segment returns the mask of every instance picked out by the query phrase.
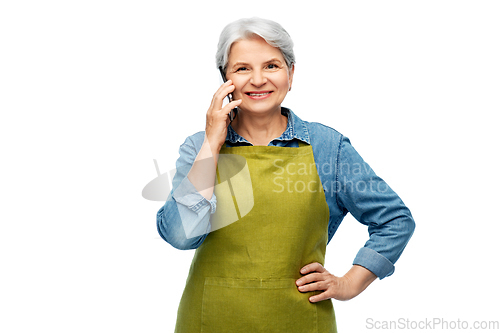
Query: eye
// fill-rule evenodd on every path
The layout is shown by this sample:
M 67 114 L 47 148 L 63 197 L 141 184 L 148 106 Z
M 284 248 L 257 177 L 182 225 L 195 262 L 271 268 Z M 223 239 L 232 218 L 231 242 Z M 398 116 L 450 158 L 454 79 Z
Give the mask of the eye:
M 280 69 L 280 66 L 278 64 L 272 63 L 270 65 L 269 63 L 266 67 L 267 69 L 272 70 L 276 70 Z
M 245 67 L 241 67 L 237 68 L 235 72 L 244 71 L 249 70 Z

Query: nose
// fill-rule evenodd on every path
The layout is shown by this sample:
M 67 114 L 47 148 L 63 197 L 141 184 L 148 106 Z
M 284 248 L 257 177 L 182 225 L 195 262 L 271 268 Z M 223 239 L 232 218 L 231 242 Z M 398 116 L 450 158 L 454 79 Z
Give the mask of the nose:
M 264 73 L 260 70 L 254 70 L 252 73 L 250 81 L 251 84 L 257 87 L 263 86 L 267 81 L 267 79 Z

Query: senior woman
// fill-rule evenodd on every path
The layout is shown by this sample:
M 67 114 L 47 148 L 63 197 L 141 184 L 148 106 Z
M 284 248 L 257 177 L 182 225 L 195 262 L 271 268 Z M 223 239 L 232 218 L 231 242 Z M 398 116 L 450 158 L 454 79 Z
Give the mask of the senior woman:
M 207 113 L 205 131 L 189 136 L 181 146 L 171 196 L 157 214 L 158 230 L 163 239 L 178 249 L 196 249 L 178 312 L 176 332 L 336 332 L 336 322 L 331 299 L 348 300 L 358 295 L 375 279 L 389 276 L 414 230 L 414 222 L 408 209 L 390 187 L 372 171 L 342 134 L 327 126 L 302 120 L 290 110 L 280 105 L 292 86 L 295 63 L 292 40 L 286 31 L 275 22 L 258 18 L 238 20 L 225 27 L 221 34 L 215 61 L 227 80 L 215 93 Z M 326 246 L 348 212 L 367 227 L 370 237 L 354 259 L 353 265 L 343 277 L 336 277 L 324 268 Z M 230 93 L 234 99 L 223 107 L 223 101 Z M 238 110 L 233 121 L 229 119 L 234 108 Z

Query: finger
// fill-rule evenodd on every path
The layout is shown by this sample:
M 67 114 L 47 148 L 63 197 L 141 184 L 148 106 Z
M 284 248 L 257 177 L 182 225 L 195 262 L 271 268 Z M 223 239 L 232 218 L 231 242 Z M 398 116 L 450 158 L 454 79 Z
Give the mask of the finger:
M 316 272 L 312 272 L 314 273 L 309 273 L 309 274 L 304 276 L 296 281 L 297 286 L 299 286 L 314 282 L 318 281 L 322 281 L 324 280 L 321 274 Z
M 329 292 L 325 291 L 324 292 L 317 295 L 316 295 L 309 297 L 309 301 L 312 303 L 314 303 L 329 299 L 331 298 L 328 293 Z
M 300 271 L 301 274 L 307 274 L 307 273 L 316 271 L 320 273 L 326 271 L 324 267 L 319 263 L 318 262 L 314 262 L 304 266 Z
M 210 108 L 211 110 L 214 106 L 217 99 L 216 97 L 220 95 L 222 90 L 227 87 L 231 85 L 233 81 L 229 80 L 225 82 L 217 89 L 217 90 L 214 94 L 212 99 L 211 102 Z
M 304 285 L 298 287 L 298 290 L 301 292 L 321 291 L 323 291 L 327 289 L 327 286 L 321 281 L 322 282 L 317 282 Z
M 230 113 L 230 111 L 240 105 L 242 101 L 242 99 L 240 99 L 231 102 L 224 106 L 224 108 L 222 110 L 223 113 L 228 114 Z
M 222 85 L 221 85 L 214 95 L 212 101 L 211 106 L 209 107 L 219 110 L 222 108 L 223 101 L 227 96 L 230 93 L 235 90 L 235 86 L 233 85 L 231 80 L 229 80 Z

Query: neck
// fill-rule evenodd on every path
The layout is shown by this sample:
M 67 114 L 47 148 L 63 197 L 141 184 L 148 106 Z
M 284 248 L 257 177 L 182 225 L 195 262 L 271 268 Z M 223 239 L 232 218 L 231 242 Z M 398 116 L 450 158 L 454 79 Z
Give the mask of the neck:
M 287 122 L 287 117 L 281 114 L 281 108 L 270 112 L 257 114 L 243 111 L 239 111 L 235 120 L 231 124 L 234 130 L 241 136 L 256 146 L 267 146 L 269 142 L 278 137 L 286 130 Z

